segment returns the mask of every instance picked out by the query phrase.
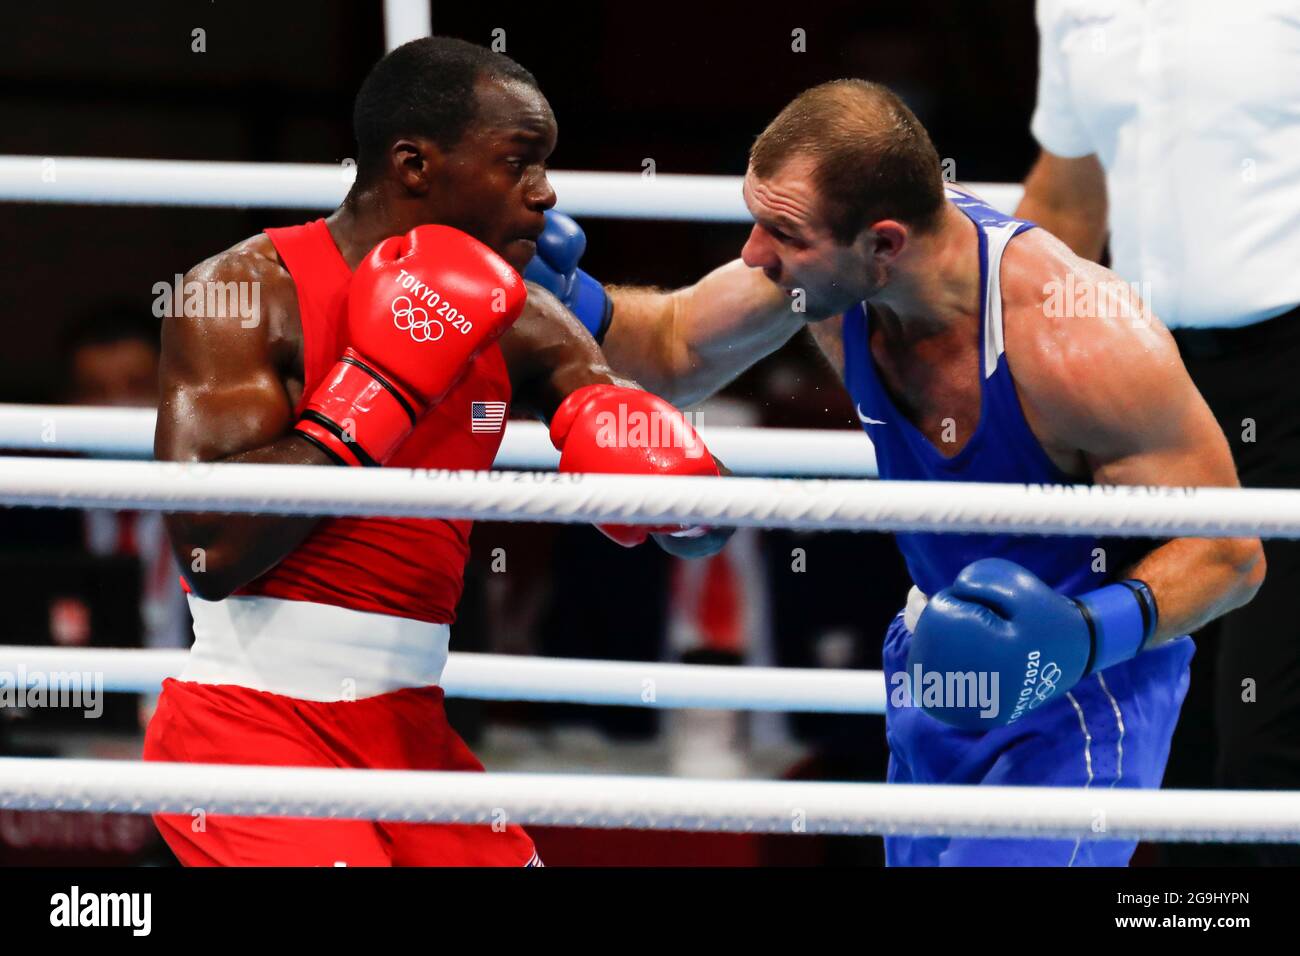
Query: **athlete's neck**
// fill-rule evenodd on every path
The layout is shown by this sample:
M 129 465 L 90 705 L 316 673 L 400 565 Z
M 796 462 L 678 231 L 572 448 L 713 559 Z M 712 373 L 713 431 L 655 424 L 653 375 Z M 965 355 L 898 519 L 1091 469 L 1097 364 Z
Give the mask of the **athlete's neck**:
M 354 270 L 365 255 L 377 244 L 390 236 L 401 235 L 429 221 L 427 212 L 410 202 L 396 199 L 390 195 L 382 182 L 374 185 L 354 186 L 337 209 L 326 218 L 326 224 L 346 263 Z
M 887 333 L 902 340 L 926 338 L 947 333 L 976 319 L 980 310 L 981 289 L 977 230 L 973 223 L 951 203 L 946 203 L 940 224 L 930 232 L 913 238 L 890 265 L 888 282 L 880 292 L 867 301 L 885 318 Z

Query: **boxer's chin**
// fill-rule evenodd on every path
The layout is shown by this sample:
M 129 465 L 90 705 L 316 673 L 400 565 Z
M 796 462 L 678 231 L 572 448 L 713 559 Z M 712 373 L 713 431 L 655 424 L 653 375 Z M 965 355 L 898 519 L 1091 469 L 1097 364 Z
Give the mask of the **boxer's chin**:
M 537 247 L 535 241 L 524 239 L 510 241 L 504 252 L 503 258 L 518 272 L 522 273 L 535 255 Z

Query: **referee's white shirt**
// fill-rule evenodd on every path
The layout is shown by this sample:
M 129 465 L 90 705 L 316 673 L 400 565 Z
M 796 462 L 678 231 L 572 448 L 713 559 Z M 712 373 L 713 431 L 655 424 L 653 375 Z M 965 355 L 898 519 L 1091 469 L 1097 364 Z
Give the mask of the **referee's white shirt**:
M 1126 281 L 1140 282 L 1156 314 L 1173 327 L 1236 327 L 1275 316 L 1300 303 L 1300 0 L 1037 0 L 1040 58 L 1037 104 L 1030 128 L 1047 151 L 1067 158 L 1096 153 L 1107 174 L 1112 266 Z

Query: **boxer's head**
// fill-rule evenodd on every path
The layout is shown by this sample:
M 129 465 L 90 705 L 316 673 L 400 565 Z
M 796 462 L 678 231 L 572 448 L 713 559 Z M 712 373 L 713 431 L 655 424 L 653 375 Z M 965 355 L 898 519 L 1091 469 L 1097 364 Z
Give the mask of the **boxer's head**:
M 157 407 L 160 346 L 160 325 L 157 319 L 151 317 L 148 305 L 129 301 L 114 301 L 99 305 L 75 319 L 62 329 L 59 338 L 59 351 L 67 365 L 63 385 L 65 398 L 76 405 Z
M 803 290 L 809 318 L 825 318 L 873 295 L 889 283 L 892 264 L 911 238 L 937 227 L 944 204 L 943 181 L 940 159 L 921 123 L 893 92 L 879 85 L 858 80 L 841 80 L 810 88 L 790 103 L 755 141 L 744 186 L 745 202 L 756 221 L 741 257 L 787 291 Z
M 554 115 L 531 74 L 508 57 L 457 39 L 434 37 L 408 42 L 381 59 L 363 82 L 354 107 L 354 128 L 358 143 L 357 190 L 376 191 L 383 201 L 416 205 L 418 221 L 454 226 L 481 240 L 521 271 L 536 250 L 532 242 L 544 227 L 543 213 L 555 203 L 555 194 L 546 176 L 545 163 L 555 145 L 557 133 Z

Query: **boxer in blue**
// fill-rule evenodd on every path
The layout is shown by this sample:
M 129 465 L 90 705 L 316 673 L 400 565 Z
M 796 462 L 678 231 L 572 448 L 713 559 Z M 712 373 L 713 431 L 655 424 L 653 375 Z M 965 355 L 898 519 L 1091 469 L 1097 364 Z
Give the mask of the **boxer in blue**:
M 604 287 L 576 267 L 584 241 L 573 221 L 553 216 L 529 275 L 554 290 L 602 341 L 613 366 L 680 405 L 700 400 L 807 327 L 845 384 L 876 450 L 881 479 L 1236 488 L 1236 473 L 1224 435 L 1188 377 L 1171 337 L 1128 285 L 1030 223 L 1006 217 L 965 191 L 945 186 L 940 159 L 918 119 L 887 88 L 860 81 L 837 81 L 801 93 L 764 131 L 752 149 L 743 193 L 755 222 L 740 258 L 679 291 Z M 1188 680 L 1192 630 L 1251 599 L 1264 577 L 1259 539 L 1179 539 L 1141 544 L 1078 537 L 909 533 L 896 536 L 916 587 L 884 639 L 890 781 L 910 783 L 1158 788 Z M 896 865 L 1126 865 L 1136 845 L 1131 842 L 889 837 L 886 861 Z

